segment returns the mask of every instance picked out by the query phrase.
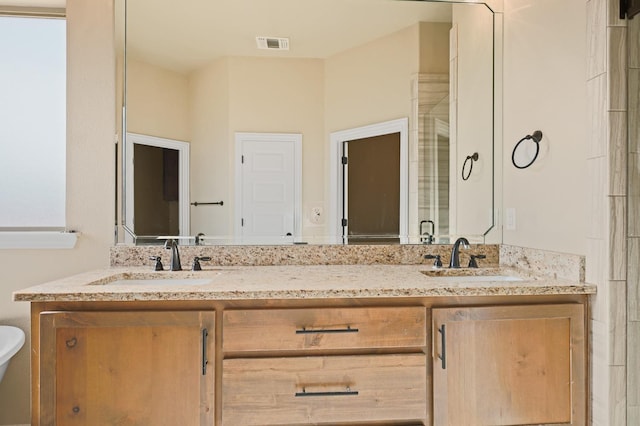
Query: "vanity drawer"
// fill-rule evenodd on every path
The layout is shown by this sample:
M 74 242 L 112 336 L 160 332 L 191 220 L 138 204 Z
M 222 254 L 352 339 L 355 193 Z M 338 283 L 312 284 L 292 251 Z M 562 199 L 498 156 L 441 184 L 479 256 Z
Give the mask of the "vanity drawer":
M 424 348 L 426 344 L 426 309 L 422 307 L 385 308 L 301 309 L 250 310 L 225 311 L 223 318 L 223 350 L 229 352 L 296 351 L 403 348 Z
M 404 354 L 400 355 L 368 355 L 284 358 L 227 359 L 223 361 L 222 406 L 222 424 L 231 426 L 242 425 L 288 425 L 360 422 L 384 422 L 397 421 L 422 423 L 426 418 L 426 354 Z

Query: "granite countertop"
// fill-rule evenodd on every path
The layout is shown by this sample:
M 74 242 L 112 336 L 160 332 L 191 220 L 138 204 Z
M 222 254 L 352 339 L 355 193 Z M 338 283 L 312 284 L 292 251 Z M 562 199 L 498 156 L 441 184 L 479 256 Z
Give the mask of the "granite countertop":
M 35 302 L 50 301 L 124 301 L 299 299 L 402 297 L 493 296 L 567 295 L 572 294 L 595 294 L 596 286 L 580 282 L 559 279 L 549 276 L 535 275 L 513 268 L 487 268 L 452 270 L 446 269 L 434 270 L 426 265 L 307 265 L 303 266 L 242 266 L 207 268 L 200 272 L 188 271 L 152 271 L 147 267 L 118 267 L 87 272 L 14 292 L 14 300 Z M 139 280 L 170 280 L 163 283 L 147 284 Z M 196 284 L 185 284 L 184 279 L 197 279 Z M 113 283 L 120 280 L 129 280 L 124 283 Z

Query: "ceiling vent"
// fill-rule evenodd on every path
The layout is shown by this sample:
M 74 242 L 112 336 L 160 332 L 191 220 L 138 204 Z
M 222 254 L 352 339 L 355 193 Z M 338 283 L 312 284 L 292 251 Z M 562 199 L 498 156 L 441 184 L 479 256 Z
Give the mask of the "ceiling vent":
M 289 39 L 287 38 L 270 37 L 258 36 L 256 39 L 258 49 L 279 50 L 289 50 Z

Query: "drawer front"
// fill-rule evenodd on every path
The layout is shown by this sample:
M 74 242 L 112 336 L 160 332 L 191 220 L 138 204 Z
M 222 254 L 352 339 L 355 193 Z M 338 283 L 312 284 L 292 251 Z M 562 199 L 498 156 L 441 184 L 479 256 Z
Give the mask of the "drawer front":
M 222 423 L 229 426 L 246 425 L 289 425 L 355 422 L 385 422 L 398 421 L 422 423 L 426 421 L 426 354 L 405 354 L 401 355 L 370 355 L 282 358 L 227 359 L 223 361 L 222 408 Z
M 306 351 L 323 350 L 397 348 L 423 348 L 426 344 L 426 309 L 422 307 L 402 307 L 396 308 L 292 309 L 225 311 L 223 319 L 223 350 L 228 352 L 257 351 Z

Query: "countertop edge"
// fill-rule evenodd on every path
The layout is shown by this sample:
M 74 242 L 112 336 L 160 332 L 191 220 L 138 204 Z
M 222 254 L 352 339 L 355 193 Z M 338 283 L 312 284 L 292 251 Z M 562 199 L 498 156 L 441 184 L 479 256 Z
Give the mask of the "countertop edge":
M 331 266 L 228 267 L 202 271 L 202 275 L 188 271 L 175 272 L 163 271 L 153 276 L 165 278 L 189 278 L 206 276 L 212 280 L 207 285 L 145 285 L 139 286 L 105 285 L 114 280 L 129 276 L 152 276 L 151 270 L 138 268 L 110 268 L 91 271 L 13 292 L 13 300 L 21 302 L 61 302 L 194 301 L 215 301 L 264 300 L 268 299 L 297 300 L 354 298 L 471 297 L 506 296 L 590 295 L 596 293 L 596 285 L 560 280 L 550 277 L 533 277 L 525 272 L 503 268 L 502 273 L 516 274 L 522 277 L 522 281 L 474 281 L 461 276 L 454 281 L 443 281 L 435 277 L 428 277 L 419 272 L 427 268 L 403 265 Z

